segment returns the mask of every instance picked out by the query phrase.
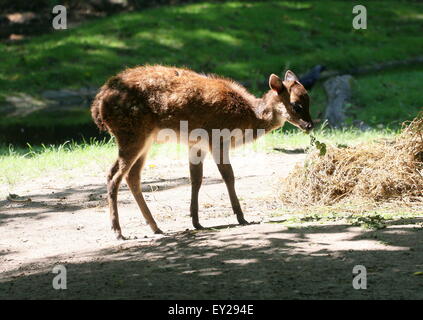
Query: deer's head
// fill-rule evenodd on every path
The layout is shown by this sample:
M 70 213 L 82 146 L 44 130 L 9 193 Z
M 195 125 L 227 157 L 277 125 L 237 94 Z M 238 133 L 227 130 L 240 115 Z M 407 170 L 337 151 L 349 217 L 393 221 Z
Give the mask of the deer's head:
M 273 73 L 269 79 L 269 85 L 273 92 L 272 103 L 276 112 L 280 117 L 308 133 L 314 126 L 309 111 L 309 97 L 307 91 L 299 81 L 296 75 L 292 71 L 288 70 L 285 75 L 284 80 L 283 80 Z

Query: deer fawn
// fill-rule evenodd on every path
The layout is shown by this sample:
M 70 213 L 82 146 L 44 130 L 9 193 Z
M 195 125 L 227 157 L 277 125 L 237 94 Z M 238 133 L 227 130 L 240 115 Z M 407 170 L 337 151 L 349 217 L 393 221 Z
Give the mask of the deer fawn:
M 269 77 L 270 90 L 261 98 L 257 98 L 236 82 L 212 75 L 202 75 L 186 69 L 158 66 L 142 66 L 126 70 L 111 78 L 100 89 L 91 107 L 92 116 L 97 126 L 102 130 L 106 130 L 115 136 L 119 148 L 118 158 L 110 170 L 107 180 L 108 199 L 110 212 L 111 227 L 118 239 L 124 239 L 119 222 L 117 202 L 118 187 L 124 177 L 146 221 L 150 226 L 154 233 L 161 233 L 143 197 L 140 182 L 141 171 L 151 144 L 162 129 L 171 129 L 180 134 L 180 121 L 186 121 L 188 133 L 199 127 L 210 136 L 214 129 L 236 130 L 261 129 L 266 133 L 282 126 L 287 121 L 307 132 L 314 127 L 309 112 L 309 96 L 292 71 L 287 71 L 283 80 L 274 74 Z M 190 140 L 188 144 L 189 149 L 191 186 L 191 201 L 190 210 L 193 226 L 198 229 L 203 227 L 199 224 L 198 211 L 198 194 L 202 181 L 204 156 L 208 150 L 212 153 L 228 191 L 232 207 L 240 224 L 247 224 L 237 197 L 234 185 L 234 175 L 231 164 L 227 161 L 222 163 L 222 158 L 228 159 L 228 148 L 219 148 L 219 152 L 213 152 L 211 141 L 201 146 Z M 200 161 L 190 161 L 195 157 L 199 157 Z M 219 143 L 224 143 L 222 138 Z

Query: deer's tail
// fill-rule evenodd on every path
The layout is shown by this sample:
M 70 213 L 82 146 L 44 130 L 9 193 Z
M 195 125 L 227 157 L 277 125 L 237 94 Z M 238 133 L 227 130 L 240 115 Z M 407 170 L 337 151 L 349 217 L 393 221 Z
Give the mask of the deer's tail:
M 106 126 L 101 113 L 102 104 L 102 100 L 100 94 L 97 94 L 91 106 L 91 114 L 92 118 L 97 126 L 100 130 L 101 131 L 108 131 L 108 130 L 107 126 Z

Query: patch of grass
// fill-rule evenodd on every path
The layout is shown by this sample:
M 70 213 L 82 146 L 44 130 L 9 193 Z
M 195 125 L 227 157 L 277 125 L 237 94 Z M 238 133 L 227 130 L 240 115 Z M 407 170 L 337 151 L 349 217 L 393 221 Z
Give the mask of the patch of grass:
M 7 148 L 5 147 L 0 148 L 0 185 L 6 185 L 10 191 L 16 185 L 21 182 L 42 176 L 52 176 L 56 173 L 60 178 L 72 171 L 83 167 L 88 174 L 93 174 L 105 169 L 116 155 L 116 152 L 113 141 L 92 141 L 88 143 L 79 144 L 67 142 L 59 146 L 41 146 L 33 147 L 29 144 L 27 148 L 22 148 L 16 149 L 11 146 Z
M 415 66 L 413 70 L 407 69 L 398 69 L 366 75 L 358 77 L 353 81 L 352 96 L 352 103 L 346 107 L 346 124 L 352 125 L 354 120 L 360 120 L 373 127 L 388 128 L 399 128 L 402 122 L 413 119 L 417 115 L 419 111 L 423 110 L 422 93 L 419 87 L 423 80 L 423 67 L 419 66 Z M 327 101 L 323 86 L 319 84 L 310 92 L 311 102 L 311 114 L 313 119 L 323 119 Z
M 378 214 L 371 214 L 373 215 L 358 216 L 354 216 L 346 218 L 348 222 L 355 226 L 360 226 L 366 229 L 368 229 L 377 230 L 386 228 L 386 219 L 380 215 Z
M 99 141 L 93 139 L 84 143 L 67 142 L 58 146 L 33 146 L 29 145 L 25 148 L 15 148 L 11 146 L 0 146 L 0 185 L 6 186 L 6 190 L 13 190 L 14 186 L 25 181 L 45 175 L 64 177 L 71 176 L 74 171 L 83 169 L 86 174 L 95 175 L 103 175 L 117 157 L 117 150 L 114 139 Z M 298 131 L 284 133 L 280 131 L 276 131 L 252 143 L 231 152 L 238 155 L 249 155 L 253 152 L 278 152 L 273 150 L 276 147 L 305 149 L 309 146 L 310 137 Z M 325 130 L 314 133 L 319 140 L 334 144 L 341 143 L 351 145 L 377 139 L 392 139 L 397 132 L 388 130 L 380 131 L 370 131 L 361 133 L 357 130 L 348 130 Z M 187 147 L 184 145 L 168 143 L 170 144 L 154 144 L 149 154 L 149 159 L 153 160 L 165 156 L 171 159 L 187 159 Z
M 401 131 L 394 129 L 376 129 L 365 131 L 361 131 L 355 128 L 345 128 L 343 129 L 323 129 L 314 131 L 312 135 L 322 143 L 333 145 L 340 147 L 353 146 L 371 141 L 378 140 L 392 139 Z M 303 133 L 297 130 L 287 131 L 277 130 L 256 141 L 252 144 L 244 147 L 247 151 L 271 151 L 275 148 L 288 149 L 301 149 L 305 150 L 310 147 L 310 136 Z
M 348 112 L 350 119 L 360 119 L 373 126 L 397 126 L 404 121 L 413 119 L 423 108 L 422 93 L 420 89 L 423 78 L 423 68 L 419 67 L 414 70 L 400 70 L 382 73 L 370 76 L 364 76 L 355 82 L 355 92 L 353 105 Z
M 50 127 L 53 125 L 57 127 L 66 126 L 70 125 L 75 126 L 85 124 L 92 121 L 89 109 L 75 108 L 76 109 L 62 110 L 57 110 L 53 111 L 49 110 L 48 112 L 38 111 L 33 112 L 26 116 L 22 117 L 0 117 L 0 127 L 5 127 L 19 125 L 30 125 L 31 127 L 40 128 L 41 130 L 46 127 Z
M 408 211 L 403 207 L 380 208 L 375 210 L 369 209 L 363 211 L 348 210 L 351 212 L 346 212 L 346 206 L 342 207 L 333 207 L 329 206 L 316 208 L 314 212 L 304 213 L 288 213 L 280 211 L 280 214 L 274 213 L 269 223 L 280 223 L 289 227 L 308 226 L 331 223 L 332 222 L 349 224 L 353 226 L 359 226 L 365 229 L 374 230 L 384 229 L 391 223 L 395 221 L 400 221 L 414 223 L 412 218 L 423 217 L 423 211 L 413 209 Z M 281 217 L 285 218 L 278 220 L 273 218 L 280 218 Z M 350 205 L 354 208 L 354 203 Z M 419 223 L 415 224 L 420 227 Z
M 124 68 L 147 63 L 152 64 L 156 63 L 189 67 L 201 72 L 213 72 L 239 80 L 252 79 L 263 80 L 271 73 L 277 73 L 288 67 L 300 74 L 316 64 L 323 64 L 332 69 L 349 69 L 357 66 L 422 55 L 421 34 L 423 20 L 418 13 L 423 11 L 423 3 L 412 1 L 373 1 L 366 3 L 369 15 L 369 26 L 367 30 L 353 30 L 352 25 L 352 2 L 334 0 L 293 2 L 289 1 L 242 1 L 206 2 L 174 6 L 167 6 L 136 12 L 120 14 L 87 22 L 76 28 L 58 31 L 13 44 L 0 43 L 0 97 L 21 92 L 36 96 L 44 90 L 90 86 L 100 86 L 106 79 Z M 421 99 L 421 94 L 417 87 L 423 74 L 421 70 L 399 74 L 363 77 L 358 86 L 357 110 L 351 116 L 377 124 L 409 119 Z M 324 108 L 324 94 L 321 88 L 312 93 L 316 115 Z M 411 78 L 416 80 L 407 89 L 407 84 Z M 91 121 L 87 115 L 86 121 Z
M 50 145 L 32 146 L 28 144 L 25 148 L 20 147 L 16 148 L 12 146 L 0 146 L 0 184 L 2 191 L 0 194 L 5 193 L 12 192 L 16 186 L 32 179 L 38 179 L 42 177 L 58 179 L 66 179 L 71 178 L 83 171 L 85 176 L 104 176 L 114 161 L 117 157 L 117 148 L 114 139 L 100 141 L 93 139 L 87 142 L 78 143 L 68 141 L 60 145 Z M 187 147 L 177 144 L 154 144 L 151 149 L 149 155 L 149 159 L 153 160 L 165 155 L 167 159 L 185 159 L 187 156 Z M 151 163 L 147 162 L 146 168 L 155 167 L 154 162 Z

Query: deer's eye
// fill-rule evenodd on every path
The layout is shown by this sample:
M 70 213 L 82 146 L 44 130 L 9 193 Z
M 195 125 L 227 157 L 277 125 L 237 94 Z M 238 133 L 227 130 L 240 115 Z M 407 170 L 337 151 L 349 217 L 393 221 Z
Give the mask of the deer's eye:
M 292 105 L 294 110 L 296 113 L 300 113 L 302 111 L 302 107 L 301 105 L 297 103 L 293 103 Z

